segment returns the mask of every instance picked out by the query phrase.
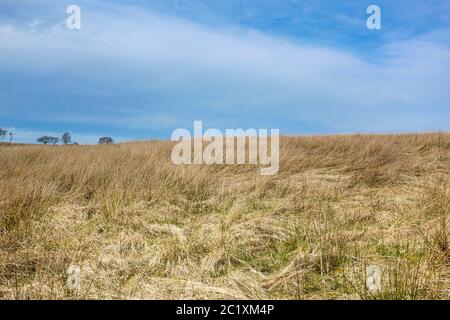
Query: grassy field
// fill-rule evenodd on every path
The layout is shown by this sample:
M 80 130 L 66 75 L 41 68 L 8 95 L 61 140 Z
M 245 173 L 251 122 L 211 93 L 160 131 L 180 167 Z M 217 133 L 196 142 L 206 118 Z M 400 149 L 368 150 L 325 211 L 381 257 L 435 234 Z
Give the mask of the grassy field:
M 414 135 L 287 137 L 281 138 L 279 175 L 261 177 L 256 166 L 174 166 L 170 159 L 172 144 L 168 142 L 147 142 L 100 146 L 30 146 L 0 145 L 0 299 L 285 299 L 450 299 L 450 133 Z M 365 269 L 368 265 L 378 265 L 382 271 L 382 290 L 376 294 L 366 289 Z M 72 291 L 66 287 L 67 270 L 70 265 L 81 266 L 81 289 Z

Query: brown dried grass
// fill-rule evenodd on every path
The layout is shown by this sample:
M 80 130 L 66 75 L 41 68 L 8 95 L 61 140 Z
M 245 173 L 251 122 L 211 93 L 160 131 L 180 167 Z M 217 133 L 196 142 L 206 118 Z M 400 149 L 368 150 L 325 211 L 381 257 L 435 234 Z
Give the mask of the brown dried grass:
M 367 299 L 449 299 L 450 277 L 449 221 L 450 209 L 450 133 L 432 134 L 283 137 L 281 141 L 280 170 L 277 176 L 261 177 L 256 166 L 174 166 L 170 160 L 172 143 L 159 141 L 130 143 L 107 146 L 0 146 L 0 299 L 209 299 L 213 298 L 236 299 Z M 373 297 L 365 288 L 364 271 L 367 264 L 378 264 L 383 270 L 383 291 Z M 72 264 L 81 265 L 81 290 L 73 291 L 66 288 L 67 268 Z

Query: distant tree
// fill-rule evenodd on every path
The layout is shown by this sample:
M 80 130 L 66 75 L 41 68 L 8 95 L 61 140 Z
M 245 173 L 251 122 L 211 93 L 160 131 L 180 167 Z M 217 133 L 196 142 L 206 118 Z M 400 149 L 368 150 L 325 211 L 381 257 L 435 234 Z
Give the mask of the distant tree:
M 79 145 L 79 143 L 78 142 L 74 142 L 71 144 L 75 145 Z
M 6 129 L 0 128 L 0 138 L 3 139 L 6 135 L 8 131 Z
M 13 139 L 13 133 L 11 132 L 9 132 L 9 135 L 10 139 L 9 138 L 10 141 L 8 142 L 12 143 Z
M 47 136 L 43 136 L 39 138 L 36 141 L 39 143 L 41 143 L 45 145 L 48 143 L 49 143 L 49 137 Z
M 98 144 L 113 144 L 114 142 L 114 140 L 110 137 L 103 137 L 99 139 Z
M 50 138 L 50 143 L 53 143 L 51 144 L 56 145 L 60 140 L 59 138 L 55 137 L 50 137 L 51 139 Z
M 71 135 L 67 132 L 65 133 L 64 133 L 61 139 L 62 143 L 66 145 L 71 143 Z
M 45 145 L 48 144 L 52 144 L 56 145 L 59 141 L 60 139 L 56 137 L 47 136 L 43 136 L 37 139 L 38 144 L 39 143 L 41 143 Z

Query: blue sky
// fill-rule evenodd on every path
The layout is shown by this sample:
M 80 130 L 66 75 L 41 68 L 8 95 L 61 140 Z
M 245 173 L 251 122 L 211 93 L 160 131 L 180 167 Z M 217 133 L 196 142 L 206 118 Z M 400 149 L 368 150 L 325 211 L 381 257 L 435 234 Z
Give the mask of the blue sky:
M 100 136 L 111 136 L 119 141 L 156 138 L 168 139 L 175 128 L 192 128 L 194 120 L 203 120 L 204 127 L 227 128 L 279 128 L 282 134 L 309 134 L 383 132 L 405 132 L 450 130 L 450 3 L 446 0 L 374 1 L 324 0 L 130 0 L 126 1 L 100 0 L 0 0 L 0 125 L 14 132 L 18 142 L 34 142 L 39 135 L 48 134 L 59 136 L 68 130 L 79 143 L 95 143 Z M 81 7 L 82 27 L 78 32 L 65 28 L 68 4 L 77 4 Z M 382 12 L 382 30 L 366 29 L 367 7 L 371 4 L 380 5 Z

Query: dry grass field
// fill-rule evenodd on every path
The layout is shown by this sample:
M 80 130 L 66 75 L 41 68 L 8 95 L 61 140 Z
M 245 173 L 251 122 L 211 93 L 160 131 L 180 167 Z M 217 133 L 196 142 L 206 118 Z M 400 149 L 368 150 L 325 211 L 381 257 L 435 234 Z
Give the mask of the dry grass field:
M 40 146 L 0 145 L 0 299 L 338 299 L 450 299 L 450 133 L 431 134 L 350 136 L 282 137 L 280 149 L 280 172 L 273 176 L 260 176 L 258 168 L 250 165 L 230 166 L 174 166 L 170 159 L 172 143 L 155 141 L 101 146 Z M 366 289 L 365 270 L 368 265 L 378 265 L 382 271 L 382 290 L 376 294 Z M 67 270 L 71 264 L 81 267 L 81 286 L 78 291 L 66 288 Z

